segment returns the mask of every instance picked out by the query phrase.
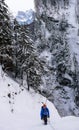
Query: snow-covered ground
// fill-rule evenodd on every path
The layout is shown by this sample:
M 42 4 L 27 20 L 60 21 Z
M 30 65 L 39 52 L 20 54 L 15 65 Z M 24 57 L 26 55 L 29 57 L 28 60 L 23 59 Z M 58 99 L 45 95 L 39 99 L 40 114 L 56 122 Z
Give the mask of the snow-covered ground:
M 61 118 L 58 113 L 56 109 L 52 103 L 47 100 L 46 99 L 46 98 L 37 93 L 36 93 L 32 90 L 29 91 L 29 92 L 21 86 L 20 88 L 18 83 L 17 83 L 7 76 L 7 74 L 3 73 L 0 66 L 0 130 L 79 130 L 79 117 L 69 116 L 70 117 L 65 117 Z M 40 110 L 42 103 L 42 102 L 46 102 L 47 105 L 50 111 L 50 119 L 48 121 L 48 125 L 44 125 L 42 121 L 40 119 Z

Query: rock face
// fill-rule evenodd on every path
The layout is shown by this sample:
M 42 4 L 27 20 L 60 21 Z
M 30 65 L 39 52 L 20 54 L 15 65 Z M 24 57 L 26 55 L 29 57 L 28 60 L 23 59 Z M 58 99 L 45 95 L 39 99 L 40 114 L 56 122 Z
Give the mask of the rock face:
M 36 20 L 34 28 L 35 36 L 35 45 L 38 54 L 44 64 L 44 67 L 45 71 L 43 75 L 43 85 L 40 89 L 42 94 L 44 95 L 50 100 L 54 103 L 59 112 L 61 116 L 74 115 L 79 116 L 79 12 L 79 4 L 78 0 L 35 0 L 36 14 Z

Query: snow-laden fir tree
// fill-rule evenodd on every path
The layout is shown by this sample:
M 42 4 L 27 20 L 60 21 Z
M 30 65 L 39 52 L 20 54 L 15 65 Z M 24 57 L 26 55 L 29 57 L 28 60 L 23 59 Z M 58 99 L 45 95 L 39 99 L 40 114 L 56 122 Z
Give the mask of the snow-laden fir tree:
M 10 19 L 10 15 L 8 10 L 8 6 L 6 5 L 4 0 L 0 0 L 0 63 L 3 64 L 5 69 L 10 69 L 12 64 L 12 60 L 10 56 L 11 56 L 11 49 L 10 45 L 11 45 L 12 31 L 11 23 Z
M 29 30 L 27 29 L 27 25 L 19 25 L 17 21 L 16 20 L 15 18 L 14 23 L 14 58 L 15 74 L 15 78 L 18 77 L 22 79 L 22 82 L 25 76 L 27 81 L 28 86 L 28 90 L 30 86 L 34 88 L 35 89 L 37 89 L 39 85 L 40 85 L 42 80 L 41 79 L 42 72 L 43 68 L 39 58 L 38 57 L 35 52 L 35 48 L 33 47 L 34 43 L 32 39 L 31 38 L 30 36 L 29 38 L 28 32 Z

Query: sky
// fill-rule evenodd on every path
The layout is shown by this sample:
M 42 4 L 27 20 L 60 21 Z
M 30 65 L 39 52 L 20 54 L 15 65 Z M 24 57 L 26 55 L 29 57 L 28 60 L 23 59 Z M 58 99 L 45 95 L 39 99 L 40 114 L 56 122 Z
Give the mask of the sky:
M 29 92 L 24 88 L 27 87 L 26 83 L 24 83 L 24 87 L 22 86 L 19 87 L 19 84 L 17 83 L 9 77 L 8 76 L 7 74 L 2 71 L 1 66 L 0 67 L 0 130 L 79 130 L 79 117 L 72 116 L 64 117 L 61 118 L 58 112 L 53 104 L 53 103 L 50 102 L 44 97 L 38 93 L 35 93 L 31 88 Z M 42 103 L 42 102 L 46 102 L 47 106 L 49 109 L 50 113 L 50 117 L 48 120 L 48 124 L 46 125 L 45 126 L 43 122 L 40 118 L 40 111 Z M 8 96 L 10 93 L 10 97 Z
M 7 4 L 10 10 L 13 14 L 15 16 L 19 10 L 21 11 L 25 11 L 29 9 L 33 9 L 34 11 L 34 0 L 5 0 L 5 1 Z

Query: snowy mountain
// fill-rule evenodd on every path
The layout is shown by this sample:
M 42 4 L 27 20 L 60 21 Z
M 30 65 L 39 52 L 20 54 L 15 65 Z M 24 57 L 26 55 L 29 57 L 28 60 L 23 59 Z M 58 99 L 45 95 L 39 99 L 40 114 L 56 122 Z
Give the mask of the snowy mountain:
M 38 94 L 40 93 L 36 93 L 32 90 L 28 91 L 24 88 L 28 88 L 27 87 L 26 83 L 25 86 L 19 86 L 19 84 L 11 79 L 7 74 L 2 71 L 1 66 L 0 67 L 0 116 L 0 129 L 3 130 L 41 130 L 58 130 L 62 129 L 67 130 L 79 130 L 79 119 L 78 117 L 70 116 L 69 118 L 69 116 L 65 118 L 61 118 L 58 113 L 56 109 L 52 103 L 50 102 L 44 97 L 40 95 Z M 41 120 L 40 117 L 40 110 L 42 103 L 40 102 L 46 102 L 47 105 L 50 111 L 50 119 L 48 120 L 48 124 L 45 126 Z
M 20 26 L 16 20 L 17 19 L 12 20 L 12 18 L 9 14 L 8 12 L 8 8 L 3 0 L 1 0 L 0 3 L 1 7 L 0 14 L 1 19 L 0 24 L 1 29 L 0 34 L 0 64 L 2 65 L 2 69 L 8 74 L 14 78 L 16 79 L 19 78 L 21 84 L 25 81 L 27 81 L 27 83 L 28 89 L 32 87 L 36 92 L 40 91 L 39 92 L 53 103 L 57 109 L 59 114 L 63 117 L 64 116 L 68 116 L 72 115 L 79 116 L 79 4 L 78 0 L 43 0 L 35 0 L 36 12 L 36 17 L 34 21 L 30 24 L 22 26 Z M 1 79 L 2 85 L 2 87 L 5 86 L 4 83 L 8 86 L 4 87 L 8 90 L 7 96 L 9 100 L 9 102 L 10 110 L 13 114 L 14 112 L 15 97 L 24 90 L 25 90 L 23 86 L 19 85 L 18 90 L 16 88 L 17 92 L 13 90 L 13 93 L 9 93 L 11 92 L 10 88 L 14 88 L 12 84 L 4 82 L 3 81 L 3 77 L 5 80 L 6 76 L 3 75 L 3 71 L 1 69 L 2 75 Z M 25 19 L 26 15 L 24 13 L 20 12 L 21 16 L 21 20 L 20 24 L 24 24 L 26 23 Z M 13 22 L 12 24 L 10 20 L 10 19 L 10 17 Z M 4 92 L 2 88 L 1 93 Z M 30 16 L 29 17 L 31 20 Z
M 20 25 L 21 24 L 29 24 L 33 22 L 35 18 L 35 14 L 33 10 L 31 9 L 25 12 L 23 11 L 18 11 L 18 13 L 16 17 L 16 18 Z

